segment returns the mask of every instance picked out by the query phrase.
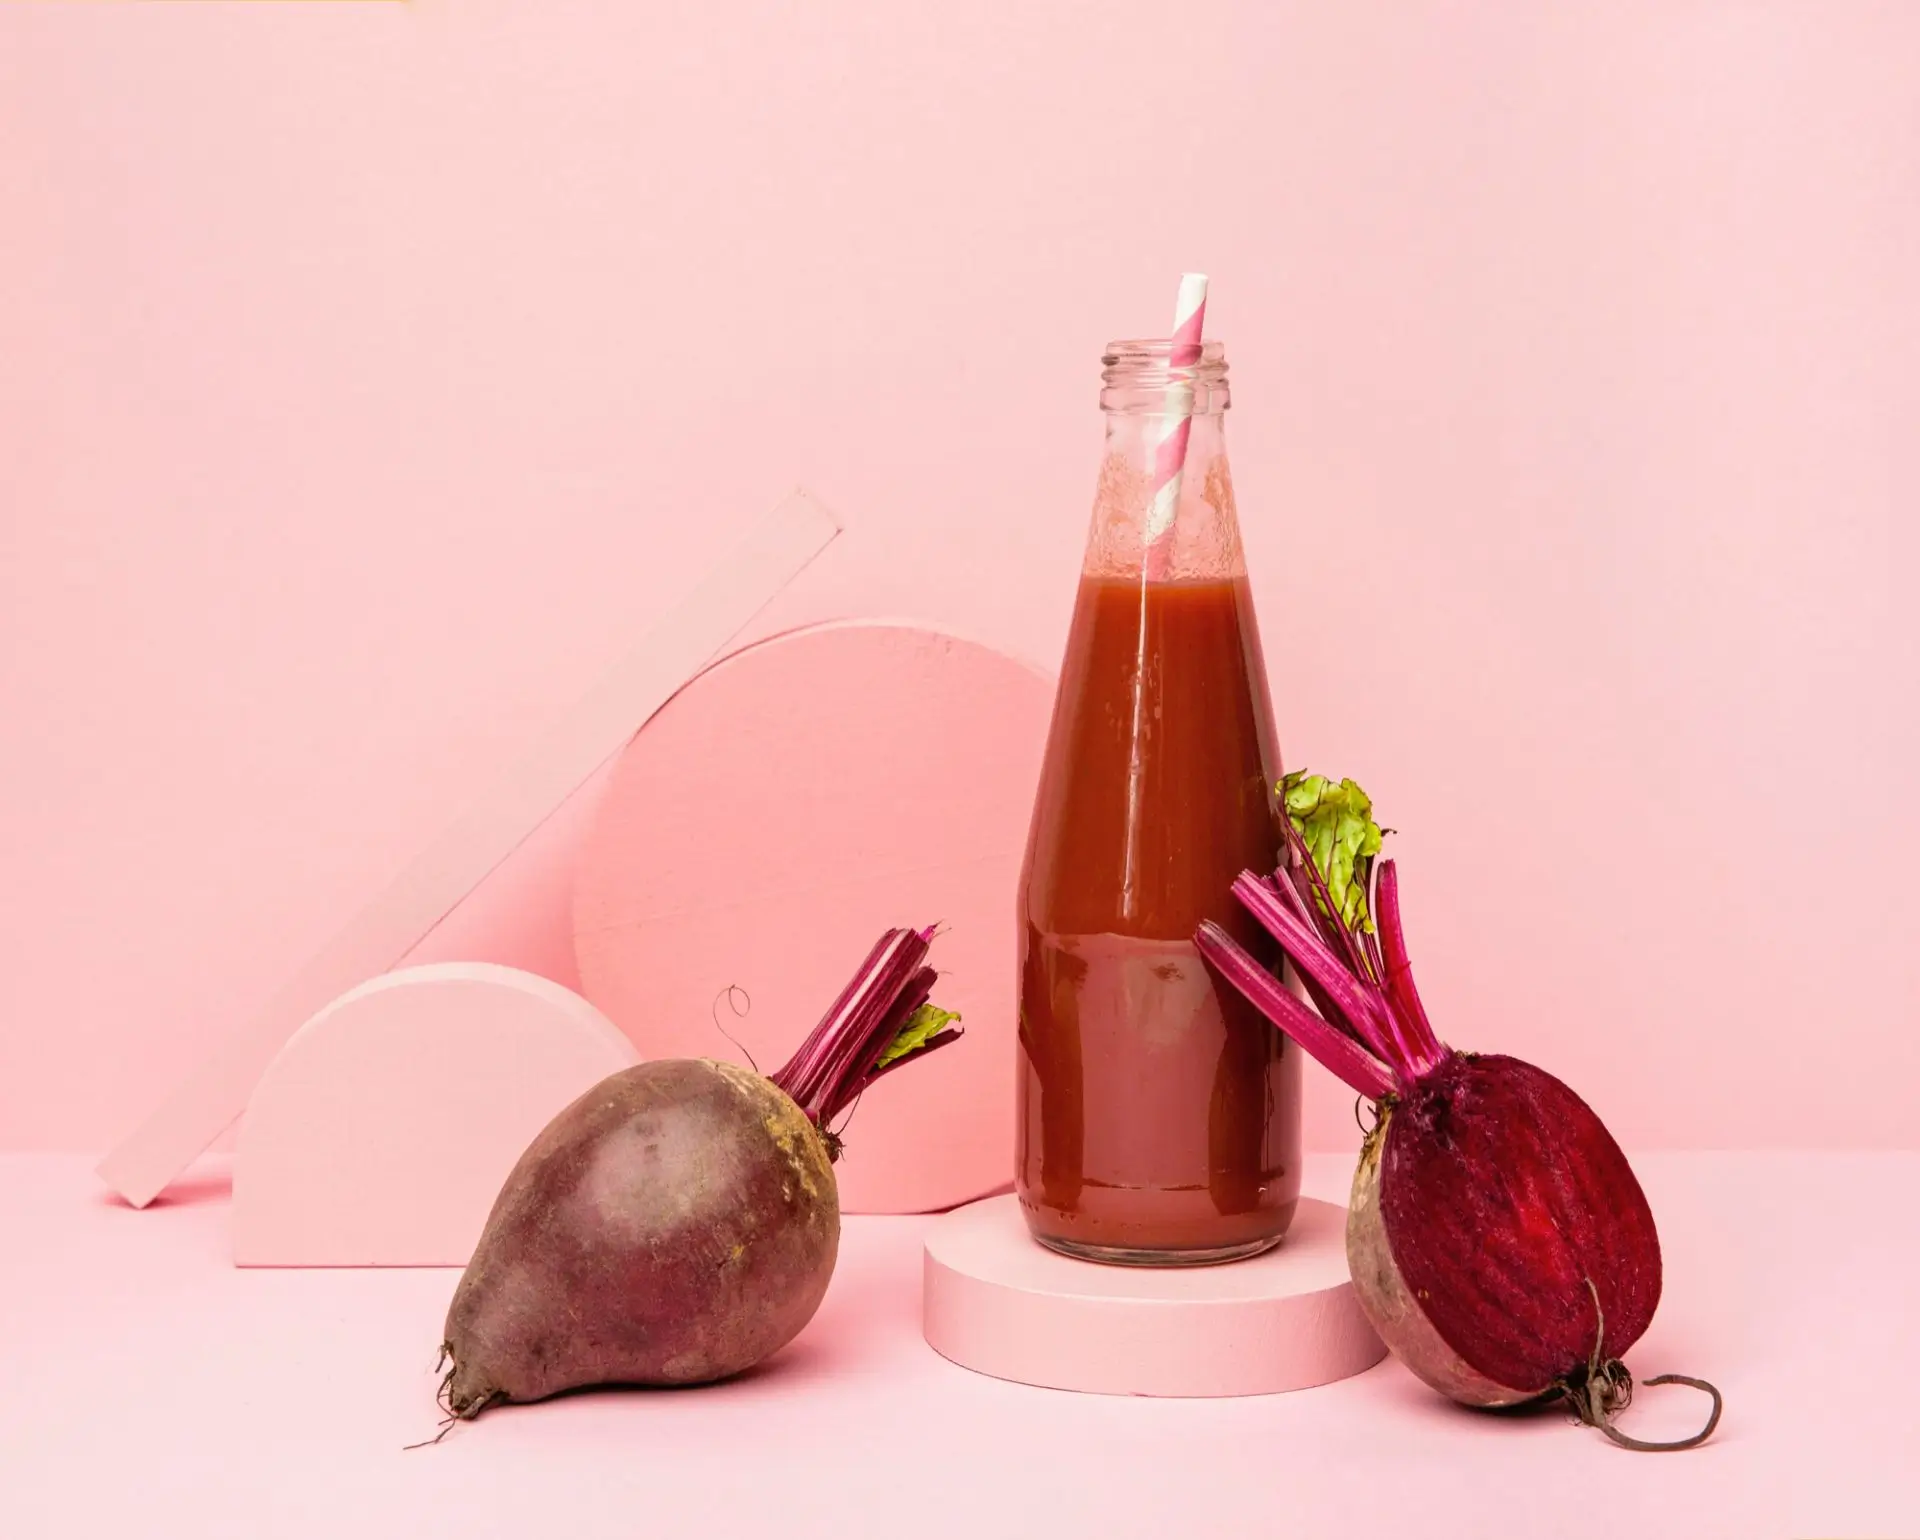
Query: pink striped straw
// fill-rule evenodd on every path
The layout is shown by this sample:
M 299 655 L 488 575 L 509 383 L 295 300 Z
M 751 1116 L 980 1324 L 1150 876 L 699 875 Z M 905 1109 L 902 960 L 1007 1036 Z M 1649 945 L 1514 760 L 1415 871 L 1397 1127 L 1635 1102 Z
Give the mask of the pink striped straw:
M 1148 578 L 1164 578 L 1171 563 L 1173 529 L 1180 496 L 1191 428 L 1194 393 L 1190 382 L 1175 380 L 1169 384 L 1156 452 L 1153 497 L 1146 528 L 1146 568 Z M 1204 273 L 1185 273 L 1180 282 L 1169 359 L 1169 370 L 1189 368 L 1201 358 L 1208 279 Z

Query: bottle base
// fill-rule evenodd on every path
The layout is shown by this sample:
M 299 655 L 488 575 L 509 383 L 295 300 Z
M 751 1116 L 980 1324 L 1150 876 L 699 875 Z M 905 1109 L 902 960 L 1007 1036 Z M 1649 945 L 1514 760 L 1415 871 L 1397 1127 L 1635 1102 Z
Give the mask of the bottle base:
M 1045 1248 L 1074 1259 L 1105 1265 L 1144 1267 L 1198 1267 L 1241 1261 L 1261 1254 L 1279 1245 L 1285 1236 L 1278 1234 L 1222 1246 L 1152 1249 L 1102 1245 L 1061 1239 L 1034 1233 L 1034 1239 Z

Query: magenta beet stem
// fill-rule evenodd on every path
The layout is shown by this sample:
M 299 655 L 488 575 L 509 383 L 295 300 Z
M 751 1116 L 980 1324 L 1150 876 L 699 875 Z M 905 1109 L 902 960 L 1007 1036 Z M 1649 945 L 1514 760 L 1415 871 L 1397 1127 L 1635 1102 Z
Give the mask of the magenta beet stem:
M 1403 934 L 1395 861 L 1388 859 L 1381 861 L 1376 880 L 1375 907 L 1384 964 L 1383 980 L 1392 1010 L 1411 1030 L 1419 1060 L 1415 1073 L 1425 1073 L 1446 1058 L 1447 1048 L 1437 1039 L 1414 983 L 1410 960 Z
M 1328 887 L 1302 835 L 1289 819 L 1283 819 L 1285 845 L 1283 863 L 1276 875 L 1276 881 L 1296 888 L 1304 910 L 1304 917 L 1330 951 L 1342 958 L 1353 975 L 1363 980 L 1378 976 L 1368 974 L 1369 955 L 1359 939 L 1342 923 Z
M 929 998 L 937 973 L 925 964 L 934 932 L 931 927 L 918 931 L 897 928 L 882 935 L 859 970 L 786 1065 L 769 1078 L 788 1094 L 817 1125 L 823 1128 L 879 1076 L 960 1036 L 959 1028 L 949 1028 L 877 1071 L 877 1061 L 912 1016 Z
M 1314 924 L 1311 913 L 1309 896 L 1303 893 L 1292 875 L 1283 870 L 1260 881 L 1280 901 L 1291 908 L 1298 918 L 1309 924 Z M 1341 1017 L 1332 999 L 1313 977 L 1296 969 L 1296 978 L 1313 1006 L 1325 1020 L 1338 1023 Z
M 1391 1069 L 1344 1032 L 1315 1015 L 1213 921 L 1204 921 L 1196 932 L 1195 943 L 1203 958 L 1240 991 L 1263 1014 L 1306 1049 L 1313 1057 L 1353 1089 L 1376 1100 L 1396 1089 L 1396 1077 Z
M 1232 891 L 1252 916 L 1279 942 L 1292 962 L 1323 991 L 1335 1011 L 1334 1027 L 1348 1029 L 1379 1058 L 1399 1065 L 1411 1056 L 1402 1031 L 1385 999 L 1363 978 L 1357 976 L 1291 908 L 1278 898 L 1257 874 L 1245 872 L 1233 884 Z
M 1401 922 L 1396 868 L 1386 860 L 1373 875 L 1377 934 L 1341 925 L 1321 882 L 1308 883 L 1301 872 L 1284 868 L 1269 877 L 1244 871 L 1231 888 L 1246 911 L 1277 940 L 1302 979 L 1318 1013 L 1314 1014 L 1217 927 L 1203 924 L 1195 942 L 1251 1002 L 1346 1083 L 1375 1096 L 1393 1089 L 1404 1091 L 1451 1059 L 1451 1051 L 1437 1039 L 1415 988 Z

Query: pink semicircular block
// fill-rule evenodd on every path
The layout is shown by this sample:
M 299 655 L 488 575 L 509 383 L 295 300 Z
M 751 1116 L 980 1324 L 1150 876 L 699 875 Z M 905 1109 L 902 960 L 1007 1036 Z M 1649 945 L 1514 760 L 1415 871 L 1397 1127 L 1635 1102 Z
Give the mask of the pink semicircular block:
M 741 651 L 694 679 L 634 738 L 614 770 L 575 877 L 575 941 L 583 989 L 649 1057 L 704 1056 L 777 1068 L 826 1011 L 885 928 L 937 924 L 935 1002 L 963 1015 L 964 1039 L 876 1085 L 851 1114 L 837 1173 L 848 1212 L 913 1212 L 945 1207 L 1002 1187 L 1011 1177 L 1016 1003 L 1014 897 L 1052 699 L 1049 677 L 992 649 L 939 632 L 891 623 L 842 623 L 793 632 Z
M 242 1266 L 465 1266 L 499 1190 L 520 1155 L 553 1116 L 601 1079 L 637 1061 L 631 1042 L 588 1002 L 548 979 L 497 964 L 452 962 L 409 967 L 379 976 L 339 997 L 307 1021 L 286 1044 L 257 1085 L 241 1124 L 234 1164 L 233 1238 L 235 1262 Z

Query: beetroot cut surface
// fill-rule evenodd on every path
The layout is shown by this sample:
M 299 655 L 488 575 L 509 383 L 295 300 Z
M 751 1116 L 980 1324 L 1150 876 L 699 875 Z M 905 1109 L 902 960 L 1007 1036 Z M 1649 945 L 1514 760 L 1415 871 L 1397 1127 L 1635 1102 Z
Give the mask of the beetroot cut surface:
M 1661 1255 L 1652 1213 L 1623 1154 L 1585 1103 L 1552 1075 L 1507 1056 L 1458 1054 L 1408 1091 L 1383 1128 L 1379 1206 L 1396 1264 L 1437 1332 L 1469 1366 L 1500 1384 L 1546 1393 L 1572 1365 L 1586 1362 L 1598 1343 L 1602 1359 L 1618 1358 L 1639 1339 L 1652 1319 L 1661 1291 Z M 1597 1293 L 1606 1331 L 1600 1336 L 1589 1279 Z

